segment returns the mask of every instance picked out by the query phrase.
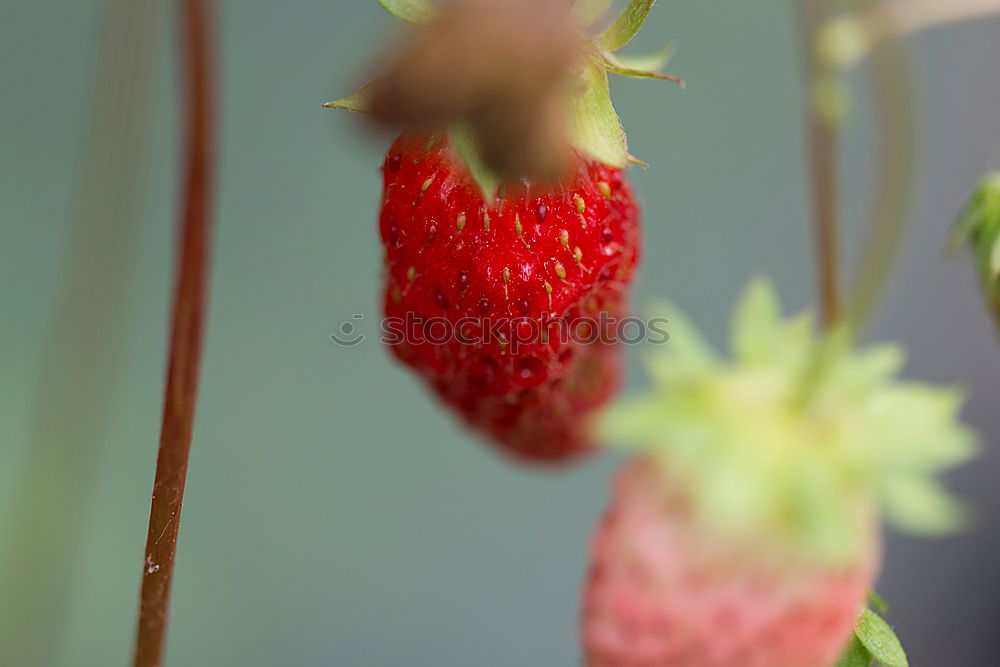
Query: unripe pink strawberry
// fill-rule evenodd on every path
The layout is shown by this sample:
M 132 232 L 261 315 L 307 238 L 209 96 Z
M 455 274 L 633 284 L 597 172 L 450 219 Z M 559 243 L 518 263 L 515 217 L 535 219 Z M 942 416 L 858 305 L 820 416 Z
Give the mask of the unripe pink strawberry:
M 769 284 L 755 283 L 737 310 L 732 336 L 733 360 L 722 360 L 676 312 L 670 312 L 671 341 L 648 361 L 654 383 L 650 392 L 623 401 L 603 419 L 604 435 L 637 453 L 618 476 L 608 510 L 592 541 L 592 566 L 583 592 L 582 643 L 587 667 L 831 667 L 846 650 L 854 633 L 867 648 L 885 649 L 889 644 L 870 641 L 876 632 L 892 633 L 884 623 L 856 623 L 878 569 L 880 511 L 901 527 L 928 532 L 954 527 L 958 508 L 932 477 L 936 472 L 969 458 L 975 437 L 956 420 L 961 401 L 956 392 L 897 380 L 902 355 L 891 345 L 855 352 L 845 331 L 816 336 L 807 317 L 782 321 L 778 299 Z
M 693 515 L 689 499 L 670 486 L 655 462 L 639 459 L 625 466 L 616 479 L 610 506 L 592 541 L 592 564 L 583 599 L 582 634 L 587 667 L 830 667 L 842 653 L 875 575 L 879 549 L 875 531 L 853 560 L 832 565 L 776 557 L 770 544 L 720 537 Z

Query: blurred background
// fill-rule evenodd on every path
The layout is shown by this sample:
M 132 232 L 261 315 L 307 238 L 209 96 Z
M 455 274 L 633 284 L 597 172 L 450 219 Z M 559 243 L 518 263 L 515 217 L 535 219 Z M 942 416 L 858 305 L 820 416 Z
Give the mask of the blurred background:
M 217 238 L 203 379 L 181 534 L 167 658 L 170 665 L 555 666 L 579 664 L 575 622 L 589 534 L 603 506 L 613 455 L 558 473 L 515 468 L 465 432 L 376 342 L 381 254 L 376 233 L 380 158 L 389 138 L 370 134 L 352 115 L 321 110 L 320 103 L 355 89 L 382 40 L 400 27 L 372 0 L 229 0 L 218 3 L 221 132 Z M 649 52 L 671 41 L 680 48 L 669 70 L 689 81 L 687 90 L 646 81 L 615 80 L 616 101 L 636 154 L 653 166 L 631 172 L 645 211 L 646 255 L 634 301 L 640 306 L 663 294 L 677 300 L 721 345 L 732 302 L 752 273 L 773 275 L 791 308 L 814 301 L 799 45 L 789 0 L 720 3 L 660 0 L 632 50 Z M 986 447 L 979 461 L 949 478 L 977 512 L 973 530 L 953 539 L 930 541 L 890 536 L 880 589 L 914 665 L 995 665 L 1000 643 L 1000 453 L 1000 354 L 967 258 L 943 256 L 951 219 L 986 167 L 1000 167 L 1000 21 L 940 29 L 910 42 L 917 87 L 919 149 L 914 226 L 889 295 L 868 335 L 907 344 L 909 376 L 968 388 L 967 419 L 983 432 Z M 16 618 L 0 619 L 9 629 L 39 637 L 59 666 L 125 665 L 129 661 L 160 418 L 178 183 L 179 96 L 173 11 L 160 2 L 160 39 L 155 50 L 147 167 L 125 261 L 112 277 L 125 303 L 107 382 L 73 376 L 83 396 L 114 387 L 100 444 L 54 465 L 87 465 L 86 497 L 18 512 L 29 530 L 70 515 L 82 541 L 75 550 L 49 555 L 65 573 L 65 614 L 26 627 Z M 95 0 L 0 0 L 0 569 L 19 552 L 11 509 L 28 460 L 24 445 L 37 430 L 35 406 L 53 337 L 74 335 L 54 328 L 79 214 L 79 192 L 102 28 L 102 2 Z M 850 243 L 858 239 L 875 173 L 865 68 L 851 76 L 860 103 L 845 136 L 842 193 Z M 357 313 L 368 340 L 353 348 L 336 347 L 328 337 Z

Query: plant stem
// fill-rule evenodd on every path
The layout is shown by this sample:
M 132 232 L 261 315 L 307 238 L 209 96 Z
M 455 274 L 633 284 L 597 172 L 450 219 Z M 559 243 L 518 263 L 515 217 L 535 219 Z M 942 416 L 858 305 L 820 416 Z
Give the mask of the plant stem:
M 871 318 L 874 308 L 885 290 L 909 220 L 909 200 L 912 187 L 915 125 L 912 80 L 903 46 L 899 39 L 885 41 L 874 53 L 872 73 L 877 107 L 881 162 L 869 234 L 857 274 L 852 283 L 849 306 L 850 320 L 856 331 L 861 331 Z
M 0 509 L 11 517 L 0 537 L 0 559 L 5 567 L 0 576 L 0 665 L 48 666 L 57 662 L 79 566 L 79 552 L 98 485 L 126 328 L 126 312 L 133 285 L 135 252 L 140 237 L 149 150 L 148 134 L 153 98 L 155 62 L 160 30 L 160 0 L 104 0 L 98 55 L 88 107 L 88 130 L 73 210 L 72 240 L 60 270 L 59 291 L 36 387 L 28 409 L 23 463 L 11 477 L 14 487 L 8 507 Z
M 173 308 L 169 358 L 159 451 L 153 489 L 144 565 L 134 666 L 139 667 L 157 667 L 162 663 L 180 516 L 183 498 L 196 402 L 206 303 L 213 180 L 214 144 L 212 101 L 212 31 L 209 0 L 177 0 L 180 11 L 181 43 L 187 112 L 185 180 L 180 225 L 180 253 Z
M 909 195 L 912 182 L 915 122 L 913 112 L 911 79 L 906 57 L 899 40 L 889 40 L 875 51 L 873 74 L 878 111 L 881 162 L 870 228 L 859 270 L 853 282 L 847 310 L 848 334 L 853 337 L 863 330 L 885 289 L 906 228 Z M 836 341 L 828 340 L 818 350 L 804 376 L 802 386 L 797 398 L 796 407 L 807 405 L 831 355 Z M 814 71 L 822 75 L 824 67 L 814 54 Z M 811 53 L 818 54 L 817 50 L 810 48 Z
M 821 115 L 813 95 L 814 86 L 824 72 L 813 45 L 816 34 L 822 24 L 821 0 L 797 0 L 804 48 L 808 61 L 806 82 L 808 113 L 808 125 L 811 180 L 815 234 L 815 245 L 819 301 L 823 325 L 828 329 L 838 321 L 840 314 L 839 275 L 839 244 L 837 230 L 838 215 L 837 201 L 837 131 L 833 123 Z

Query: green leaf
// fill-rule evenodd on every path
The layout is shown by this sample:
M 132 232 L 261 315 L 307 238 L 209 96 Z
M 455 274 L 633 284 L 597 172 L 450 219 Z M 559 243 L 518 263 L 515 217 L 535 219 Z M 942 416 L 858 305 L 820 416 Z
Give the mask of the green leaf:
M 392 15 L 408 23 L 416 25 L 426 25 L 432 21 L 437 15 L 437 9 L 427 0 L 378 0 L 381 5 Z
M 368 98 L 372 90 L 380 83 L 380 79 L 376 79 L 366 84 L 359 90 L 345 97 L 321 105 L 325 108 L 339 109 L 365 113 L 369 112 L 368 103 Z
M 856 636 L 860 642 L 871 654 L 874 659 L 887 667 L 908 667 L 908 662 L 906 654 L 896 634 L 888 624 L 874 612 L 866 609 L 862 614 L 857 623 L 855 629 Z
M 454 124 L 449 130 L 449 139 L 452 146 L 468 168 L 473 179 L 481 189 L 487 202 L 491 203 L 495 198 L 499 182 L 498 177 L 482 162 L 477 145 L 472 133 L 466 125 Z
M 655 53 L 644 55 L 635 55 L 629 56 L 615 53 L 605 52 L 605 57 L 621 67 L 630 70 L 637 70 L 647 72 L 658 72 L 669 63 L 676 51 L 676 47 L 672 44 L 668 44 L 661 50 Z
M 600 19 L 608 10 L 613 0 L 577 0 L 574 7 L 574 12 L 580 22 L 584 25 L 589 25 Z
M 995 230 L 1000 224 L 1000 172 L 991 172 L 986 175 L 969 197 L 958 215 L 952 236 L 950 246 L 954 248 L 977 237 L 986 236 L 992 241 L 992 234 L 987 233 Z
M 606 165 L 624 169 L 630 162 L 625 134 L 611 100 L 607 73 L 596 65 L 588 63 L 582 74 L 584 92 L 574 100 L 570 121 L 570 137 L 574 147 Z
M 995 239 L 989 251 L 989 258 L 986 266 L 987 276 L 990 281 L 996 281 L 1000 275 L 1000 239 Z
M 873 657 L 867 648 L 861 642 L 856 635 L 852 635 L 851 640 L 845 653 L 836 664 L 835 667 L 870 667 L 873 661 Z
M 613 24 L 597 37 L 597 45 L 602 49 L 609 51 L 614 51 L 626 45 L 640 29 L 654 4 L 654 0 L 631 0 L 629 5 L 616 20 Z

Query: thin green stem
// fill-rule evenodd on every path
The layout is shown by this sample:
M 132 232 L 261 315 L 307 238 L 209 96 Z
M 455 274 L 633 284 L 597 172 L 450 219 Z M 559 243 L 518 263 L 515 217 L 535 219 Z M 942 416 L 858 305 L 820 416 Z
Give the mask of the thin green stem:
M 914 168 L 915 126 L 912 80 L 904 47 L 899 40 L 887 40 L 875 51 L 872 65 L 873 87 L 876 91 L 880 163 L 871 223 L 860 265 L 852 284 L 848 309 L 850 323 L 859 333 L 867 325 L 877 304 L 885 291 L 907 227 Z
M 182 38 L 181 45 L 187 104 L 186 162 L 183 206 L 180 221 L 181 244 L 175 291 L 170 349 L 159 452 L 153 489 L 145 557 L 142 570 L 142 584 L 134 666 L 139 667 L 158 667 L 162 665 L 176 549 L 196 404 L 207 292 L 209 250 L 214 176 L 214 140 L 211 0 L 178 0 Z

